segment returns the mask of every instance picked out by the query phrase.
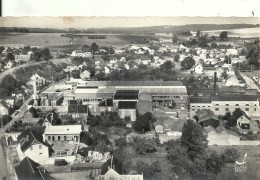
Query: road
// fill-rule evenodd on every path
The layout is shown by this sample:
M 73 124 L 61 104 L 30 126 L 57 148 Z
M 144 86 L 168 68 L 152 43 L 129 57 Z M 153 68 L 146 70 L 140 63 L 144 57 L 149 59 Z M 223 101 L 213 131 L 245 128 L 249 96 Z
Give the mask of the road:
M 0 178 L 1 180 L 5 178 L 6 176 L 7 178 L 8 173 L 7 169 L 7 165 L 6 156 L 4 152 L 5 152 L 3 145 L 2 138 L 3 134 L 1 130 L 0 132 Z
M 257 89 L 260 93 L 260 89 L 255 83 L 252 79 L 242 73 L 240 73 L 243 78 L 246 82 L 249 88 L 252 89 Z

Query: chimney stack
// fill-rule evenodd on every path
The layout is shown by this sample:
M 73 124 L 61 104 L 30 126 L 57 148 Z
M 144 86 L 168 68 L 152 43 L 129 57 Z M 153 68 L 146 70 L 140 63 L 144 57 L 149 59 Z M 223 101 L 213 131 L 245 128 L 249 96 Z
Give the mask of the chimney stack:
M 214 96 L 216 96 L 216 88 L 217 76 L 217 72 L 214 72 Z

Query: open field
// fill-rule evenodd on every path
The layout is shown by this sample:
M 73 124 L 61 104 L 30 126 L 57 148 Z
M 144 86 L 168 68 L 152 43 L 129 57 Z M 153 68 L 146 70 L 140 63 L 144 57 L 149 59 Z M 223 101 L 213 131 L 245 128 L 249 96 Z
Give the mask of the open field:
M 213 35 L 218 37 L 222 31 L 227 31 L 228 33 L 228 37 L 233 37 L 250 38 L 259 38 L 260 36 L 260 27 L 256 27 L 258 28 L 247 28 L 237 29 L 225 30 L 221 30 L 205 31 L 201 31 L 204 33 L 208 33 L 209 35 Z
M 12 33 L 8 33 L 10 34 L 0 34 L 0 45 L 18 45 L 16 46 L 23 45 L 37 46 L 44 47 L 48 47 L 52 51 L 56 51 L 65 49 L 69 48 L 73 50 L 78 48 L 85 44 L 90 45 L 94 42 L 101 46 L 114 46 L 118 48 L 120 48 L 124 47 L 129 44 L 133 43 L 138 44 L 146 44 L 148 39 L 154 36 L 144 35 L 108 35 L 107 34 L 106 39 L 89 39 L 86 37 L 79 37 L 75 38 L 72 45 L 70 43 L 71 38 L 66 37 L 62 37 L 61 38 L 60 33 L 27 33 L 23 34 L 19 33 L 18 34 Z
M 246 158 L 247 164 L 247 169 L 246 173 L 239 172 L 235 172 L 234 168 L 234 164 L 228 164 L 223 168 L 221 173 L 219 175 L 219 179 L 226 180 L 256 180 L 260 179 L 260 170 L 259 172 L 260 164 L 260 147 L 258 146 L 210 146 L 209 148 L 218 152 L 222 152 L 226 149 L 230 148 L 234 148 L 237 149 L 241 157 L 240 157 L 239 161 L 241 161 L 242 158 L 244 153 L 247 153 L 247 160 Z

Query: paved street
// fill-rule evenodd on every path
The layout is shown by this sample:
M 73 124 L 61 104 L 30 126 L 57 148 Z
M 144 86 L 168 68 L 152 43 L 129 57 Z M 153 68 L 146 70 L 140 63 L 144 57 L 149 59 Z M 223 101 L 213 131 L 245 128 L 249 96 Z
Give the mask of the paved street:
M 8 173 L 7 170 L 6 157 L 4 151 L 3 143 L 2 142 L 2 137 L 1 139 L 2 135 L 2 131 L 0 131 L 1 134 L 0 135 L 1 135 L 0 140 L 1 141 L 0 144 L 0 178 L 1 180 L 5 178 L 5 176 L 6 178 Z

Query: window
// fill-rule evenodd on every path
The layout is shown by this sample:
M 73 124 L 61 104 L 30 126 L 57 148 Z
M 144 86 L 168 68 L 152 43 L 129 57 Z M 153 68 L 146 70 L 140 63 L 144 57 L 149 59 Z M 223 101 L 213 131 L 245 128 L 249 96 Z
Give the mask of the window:
M 246 106 L 249 106 L 249 104 L 246 104 Z
M 39 149 L 42 149 L 42 145 L 39 145 Z
M 229 104 L 226 104 L 226 106 L 229 106 Z
M 215 111 L 219 111 L 219 108 L 215 108 Z
M 215 104 L 215 106 L 219 106 L 219 104 Z
M 48 136 L 48 140 L 50 141 L 51 140 L 51 136 Z
M 205 107 L 204 105 L 203 107 Z
M 210 106 L 207 107 L 210 108 Z
M 249 111 L 249 108 L 245 108 L 245 111 Z
M 229 111 L 229 108 L 225 108 L 225 111 Z
M 256 111 L 256 108 L 254 108 L 254 111 Z
M 199 105 L 198 107 L 200 107 Z
M 239 104 L 236 104 L 236 106 L 239 106 Z
M 33 146 L 30 146 L 30 150 L 33 150 Z
M 39 153 L 40 156 L 42 153 Z

